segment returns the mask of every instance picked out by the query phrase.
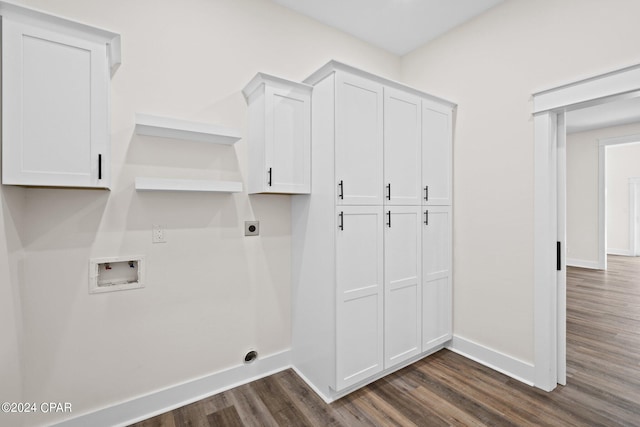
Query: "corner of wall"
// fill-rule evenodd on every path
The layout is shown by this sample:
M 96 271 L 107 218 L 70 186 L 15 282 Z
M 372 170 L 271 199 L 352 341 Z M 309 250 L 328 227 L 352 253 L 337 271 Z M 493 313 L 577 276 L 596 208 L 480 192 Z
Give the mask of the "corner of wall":
M 0 333 L 4 342 L 0 349 L 0 384 L 2 384 L 2 402 L 23 402 L 23 382 L 24 374 L 22 366 L 22 340 L 23 342 L 20 288 L 21 270 L 24 257 L 24 253 L 20 240 L 20 227 L 24 211 L 24 189 L 1 185 L 0 190 Z M 2 413 L 0 415 L 0 425 L 21 425 L 23 417 L 18 413 Z

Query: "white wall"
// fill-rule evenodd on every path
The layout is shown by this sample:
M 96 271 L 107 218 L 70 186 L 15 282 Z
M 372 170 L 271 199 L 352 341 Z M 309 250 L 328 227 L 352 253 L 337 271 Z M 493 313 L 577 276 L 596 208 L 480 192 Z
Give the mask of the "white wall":
M 0 250 L 0 267 L 10 265 L 9 287 L 1 275 L 3 295 L 18 288 L 13 304 L 0 302 L 3 314 L 17 323 L 15 340 L 22 343 L 23 399 L 39 401 L 72 401 L 74 415 L 236 365 L 249 346 L 265 355 L 287 349 L 290 343 L 289 272 L 289 199 L 285 196 L 137 194 L 132 187 L 135 175 L 185 176 L 246 180 L 246 141 L 241 141 L 233 148 L 151 140 L 133 135 L 133 114 L 138 111 L 206 121 L 246 130 L 246 107 L 239 90 L 258 70 L 300 80 L 332 57 L 458 102 L 454 155 L 454 322 L 455 334 L 524 361 L 533 361 L 533 132 L 530 94 L 550 87 L 637 63 L 640 3 L 635 0 L 566 0 L 510 1 L 401 59 L 394 57 L 264 0 L 184 0 L 180 1 L 126 0 L 23 0 L 27 4 L 123 33 L 123 65 L 113 79 L 112 101 L 113 191 L 18 189 L 25 197 L 2 198 L 4 238 L 21 242 L 22 247 Z M 88 257 L 145 253 L 149 270 L 146 289 L 102 295 L 87 295 Z M 243 220 L 260 219 L 262 236 L 249 240 L 240 235 Z M 151 224 L 167 225 L 167 244 L 151 245 Z M 54 419 L 37 415 L 29 423 L 51 423 Z M 9 350 L 8 362 L 16 364 L 20 356 Z M 19 272 L 24 249 L 24 276 Z
M 640 12 L 640 2 L 633 0 L 596 1 L 572 0 L 547 0 L 529 1 L 511 0 L 402 58 L 402 76 L 404 82 L 458 103 L 454 150 L 454 334 L 527 362 L 534 360 L 533 338 L 533 168 L 534 138 L 531 97 L 533 93 L 586 77 L 628 66 L 639 62 L 637 43 L 640 33 L 636 18 Z
M 607 147 L 606 160 L 606 182 L 607 200 L 606 204 L 607 216 L 607 252 L 620 255 L 632 255 L 630 241 L 630 227 L 629 178 L 640 178 L 640 144 L 633 144 L 617 145 Z M 640 134 L 640 125 L 638 125 L 633 134 Z
M 240 90 L 259 70 L 299 81 L 333 58 L 397 80 L 401 64 L 398 58 L 265 0 L 183 0 L 179 1 L 129 0 L 28 0 L 27 5 L 122 33 L 123 62 L 112 81 L 112 191 L 65 189 L 24 189 L 23 227 L 13 227 L 5 213 L 4 227 L 17 234 L 24 250 L 24 273 L 18 302 L 12 308 L 20 312 L 23 324 L 23 396 L 26 401 L 71 401 L 74 416 L 240 364 L 245 353 L 253 347 L 264 357 L 290 348 L 290 197 L 277 195 L 259 196 L 214 194 L 136 193 L 133 188 L 134 176 L 189 177 L 247 181 L 246 140 L 229 147 L 133 136 L 135 111 L 203 121 L 240 129 L 246 134 L 247 108 Z M 88 295 L 88 258 L 141 254 L 147 257 L 147 288 L 140 290 Z M 243 221 L 261 220 L 261 237 L 244 238 Z M 151 244 L 151 224 L 166 225 L 166 244 Z M 28 424 L 51 423 L 65 417 L 37 414 L 28 418 Z M 13 202 L 3 201 L 4 212 L 18 209 Z M 0 298 L 2 307 L 10 318 L 12 307 Z M 3 275 L 1 296 L 7 293 Z M 9 257 L 0 252 L 0 263 Z
M 2 341 L 0 348 L 0 402 L 23 402 L 22 371 L 22 344 L 23 334 L 19 288 L 20 278 L 20 271 L 23 259 L 23 253 L 17 232 L 21 227 L 24 210 L 24 194 L 22 189 L 16 188 L 0 187 L 0 334 Z M 0 425 L 20 425 L 22 416 L 18 414 L 0 412 Z
M 598 196 L 599 140 L 603 139 L 630 135 L 640 133 L 640 124 L 623 125 L 570 134 L 567 137 L 567 260 L 579 265 L 594 265 L 598 263 Z M 618 234 L 617 229 L 621 226 L 628 227 L 628 217 L 625 218 L 627 226 L 618 224 L 621 218 L 608 217 L 608 235 Z M 613 162 L 607 151 L 607 173 L 617 170 L 619 166 L 617 161 Z M 615 147 L 606 150 L 617 150 L 622 148 Z M 615 206 L 620 206 L 620 202 L 615 201 Z M 634 161 L 640 163 L 640 159 L 636 157 Z M 609 199 L 612 193 L 608 190 Z M 627 199 L 624 203 L 628 204 L 628 191 Z

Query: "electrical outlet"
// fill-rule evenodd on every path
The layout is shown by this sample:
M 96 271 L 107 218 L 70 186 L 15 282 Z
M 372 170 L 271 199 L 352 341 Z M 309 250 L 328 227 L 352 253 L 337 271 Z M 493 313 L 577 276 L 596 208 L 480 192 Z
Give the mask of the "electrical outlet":
M 165 228 L 161 225 L 155 225 L 154 223 L 152 230 L 152 242 L 155 243 L 165 243 L 166 241 Z
M 258 236 L 259 234 L 259 221 L 245 221 L 245 236 Z

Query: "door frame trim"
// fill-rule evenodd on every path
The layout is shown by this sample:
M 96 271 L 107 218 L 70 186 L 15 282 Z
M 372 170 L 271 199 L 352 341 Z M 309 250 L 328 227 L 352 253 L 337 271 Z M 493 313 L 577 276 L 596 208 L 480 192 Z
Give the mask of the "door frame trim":
M 640 177 L 633 177 L 629 179 L 629 223 L 630 245 L 631 256 L 640 256 L 640 223 L 639 225 L 637 219 L 640 215 L 638 211 L 638 207 L 640 203 Z
M 558 303 L 556 269 L 556 246 L 558 218 L 557 195 L 558 191 L 557 140 L 557 127 L 558 115 L 572 110 L 616 100 L 631 98 L 640 96 L 640 64 L 639 64 L 539 92 L 533 94 L 534 148 L 534 346 L 535 386 L 547 391 L 553 390 L 558 384 L 558 364 L 563 362 L 558 360 Z
M 607 202 L 606 191 L 606 162 L 607 152 L 606 148 L 611 146 L 640 143 L 640 134 L 632 134 L 623 136 L 599 139 L 598 146 L 599 144 L 598 160 L 599 164 L 598 171 L 598 183 L 599 187 L 598 204 L 598 250 L 600 269 L 607 270 L 607 255 L 608 251 L 607 236 L 607 225 L 606 206 Z M 634 239 L 630 236 L 629 249 L 632 256 L 634 252 Z M 632 207 L 629 206 L 630 225 L 629 232 L 632 233 Z

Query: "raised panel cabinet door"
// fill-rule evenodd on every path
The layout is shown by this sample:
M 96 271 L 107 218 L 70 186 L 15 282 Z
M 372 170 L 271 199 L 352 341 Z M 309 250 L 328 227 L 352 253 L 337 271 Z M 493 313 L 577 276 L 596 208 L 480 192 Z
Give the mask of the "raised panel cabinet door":
M 343 206 L 336 208 L 336 265 L 337 293 L 336 324 L 336 390 L 340 390 L 366 379 L 383 370 L 383 218 L 382 207 L 366 206 Z
M 422 200 L 424 205 L 451 205 L 452 201 L 452 109 L 423 98 L 422 105 Z
M 384 203 L 388 205 L 421 205 L 421 99 L 408 93 L 385 87 L 384 94 Z
M 422 351 L 427 351 L 451 339 L 452 335 L 452 259 L 451 206 L 427 206 L 423 208 L 422 241 L 422 269 L 423 273 L 422 298 L 422 329 L 423 333 L 422 340 L 423 346 Z
M 50 186 L 91 187 L 108 188 L 110 183 L 109 153 L 109 70 L 105 45 L 3 18 L 2 28 L 3 96 L 3 184 Z
M 266 192 L 285 193 L 310 193 L 310 128 L 311 109 L 309 93 L 268 86 L 266 86 L 265 157 L 266 168 L 265 177 L 267 184 Z
M 382 205 L 383 139 L 383 86 L 375 82 L 345 73 L 336 73 L 335 142 L 335 174 L 337 193 L 337 204 L 342 205 Z
M 393 206 L 385 208 L 385 247 L 384 251 L 385 267 L 384 273 L 385 277 L 384 301 L 385 309 L 385 369 L 391 367 L 416 355 L 421 352 L 421 246 L 421 210 L 419 206 Z

